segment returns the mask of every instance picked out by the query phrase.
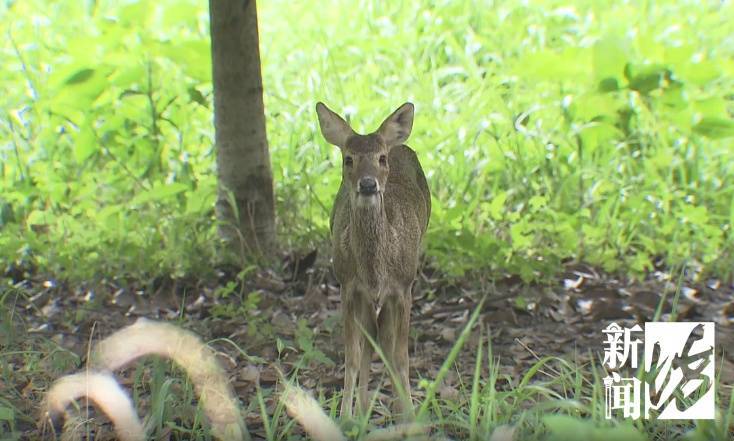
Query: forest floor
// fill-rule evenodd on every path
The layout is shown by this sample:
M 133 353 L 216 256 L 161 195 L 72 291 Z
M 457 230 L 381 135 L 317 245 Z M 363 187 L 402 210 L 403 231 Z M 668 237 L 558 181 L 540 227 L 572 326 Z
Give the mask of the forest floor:
M 238 279 L 235 271 L 220 270 L 220 281 L 156 280 L 144 286 L 131 281 L 109 280 L 73 287 L 55 280 L 12 274 L 16 289 L 3 292 L 3 323 L 0 329 L 5 347 L 2 351 L 0 386 L 3 398 L 0 407 L 13 409 L 12 430 L 23 439 L 36 439 L 42 436 L 38 415 L 44 394 L 54 379 L 82 368 L 91 344 L 142 317 L 174 322 L 199 334 L 216 349 L 237 394 L 248 408 L 247 423 L 256 439 L 266 438 L 260 411 L 254 397 L 257 390 L 272 391 L 278 379 L 277 369 L 296 375 L 301 386 L 314 392 L 333 414 L 343 379 L 343 346 L 340 317 L 339 289 L 328 266 L 313 254 L 302 256 L 287 256 L 277 271 L 253 270 L 242 283 L 229 285 L 230 296 L 221 296 L 221 287 Z M 439 389 L 437 398 L 463 405 L 467 404 L 481 335 L 490 336 L 492 355 L 499 369 L 496 389 L 511 389 L 544 357 L 556 357 L 579 366 L 600 365 L 603 349 L 603 328 L 613 321 L 628 327 L 651 320 L 662 303 L 661 320 L 670 320 L 673 309 L 677 321 L 716 321 L 717 371 L 721 385 L 734 385 L 734 286 L 715 279 L 699 280 L 696 274 L 652 273 L 648 280 L 634 281 L 602 274 L 585 265 L 569 264 L 558 278 L 544 285 L 527 284 L 511 276 L 491 281 L 487 275 L 476 275 L 450 281 L 430 267 L 422 269 L 414 294 L 410 344 L 413 398 L 420 401 L 426 392 L 422 379 L 434 379 L 472 312 L 486 295 L 479 321 Z M 379 360 L 374 359 L 371 390 L 379 390 L 378 399 L 382 402 L 390 395 Z M 538 369 L 531 381 L 558 374 L 552 361 Z M 139 374 L 131 368 L 121 373 L 123 384 L 132 385 Z M 385 421 L 384 407 L 378 405 L 372 415 L 376 426 Z M 277 402 L 275 393 L 263 393 L 265 405 L 271 412 Z M 730 388 L 720 388 L 720 403 L 729 403 Z M 482 376 L 487 377 L 488 364 L 484 362 Z

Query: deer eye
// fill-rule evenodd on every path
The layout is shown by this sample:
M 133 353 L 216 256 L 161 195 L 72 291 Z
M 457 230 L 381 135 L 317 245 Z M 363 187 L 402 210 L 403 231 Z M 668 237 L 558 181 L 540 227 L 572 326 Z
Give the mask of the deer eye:
M 344 160 L 344 164 L 348 167 L 351 167 L 353 164 L 353 158 L 350 156 L 346 156 Z
M 384 167 L 385 166 L 387 166 L 387 156 L 385 155 L 380 155 L 379 160 L 380 165 Z

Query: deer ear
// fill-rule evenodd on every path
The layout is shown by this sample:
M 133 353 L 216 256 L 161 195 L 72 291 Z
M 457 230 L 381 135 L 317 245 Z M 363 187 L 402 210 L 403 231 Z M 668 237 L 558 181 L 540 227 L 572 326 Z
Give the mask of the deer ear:
M 325 139 L 330 143 L 340 148 L 344 146 L 348 137 L 355 133 L 354 132 L 347 122 L 334 112 L 332 111 L 322 103 L 318 102 L 316 105 L 316 109 L 321 131 Z
M 378 131 L 388 146 L 393 146 L 403 144 L 408 138 L 412 129 L 414 114 L 414 104 L 407 102 L 401 106 L 396 110 L 383 122 Z

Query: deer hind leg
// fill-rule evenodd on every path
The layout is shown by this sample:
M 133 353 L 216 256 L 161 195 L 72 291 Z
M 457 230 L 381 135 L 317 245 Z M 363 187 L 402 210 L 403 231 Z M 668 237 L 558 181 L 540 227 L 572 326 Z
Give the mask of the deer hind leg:
M 375 329 L 375 320 L 372 306 L 363 294 L 355 289 L 347 289 L 342 295 L 343 312 L 342 311 L 345 334 L 345 377 L 343 394 L 341 406 L 341 418 L 350 418 L 353 414 L 354 394 L 359 377 L 359 387 L 357 396 L 358 402 L 358 411 L 365 412 L 368 404 L 368 388 L 370 363 L 372 352 L 372 347 L 364 332 L 368 332 L 374 339 Z
M 410 421 L 414 420 L 415 416 L 411 395 L 409 371 L 409 344 L 410 320 L 412 301 L 411 284 L 402 292 L 398 302 L 399 306 L 397 315 L 398 319 L 394 355 L 397 375 L 400 379 L 405 391 L 405 396 L 401 397 L 399 409 L 402 421 Z
M 412 301 L 409 288 L 387 298 L 378 318 L 378 331 L 380 339 L 380 345 L 388 363 L 395 374 L 395 378 L 390 379 L 393 384 L 393 393 L 397 401 L 397 412 L 401 421 L 410 421 L 414 419 L 414 411 L 411 398 L 409 375 L 409 358 L 408 353 L 410 312 Z

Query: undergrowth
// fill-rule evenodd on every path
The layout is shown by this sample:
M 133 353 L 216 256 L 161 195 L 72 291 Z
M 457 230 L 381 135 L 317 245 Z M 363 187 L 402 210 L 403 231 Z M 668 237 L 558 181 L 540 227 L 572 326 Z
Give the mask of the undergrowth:
M 608 374 L 593 355 L 588 362 L 552 356 L 542 356 L 516 379 L 500 372 L 500 359 L 494 352 L 490 328 L 479 325 L 479 306 L 464 325 L 462 331 L 433 378 L 423 378 L 417 383 L 418 398 L 414 399 L 417 421 L 426 425 L 438 440 L 442 434 L 452 439 L 481 440 L 491 439 L 588 441 L 639 440 L 725 441 L 731 439 L 734 414 L 734 398 L 730 385 L 716 384 L 718 393 L 716 418 L 712 420 L 678 421 L 647 419 L 630 420 L 616 414 L 612 419 L 605 419 L 605 394 L 602 378 Z M 196 399 L 194 388 L 181 367 L 171 362 L 149 357 L 126 369 L 126 387 L 131 388 L 137 411 L 145 416 L 146 431 L 151 438 L 212 440 L 209 426 Z M 0 380 L 12 385 L 27 377 L 28 389 L 40 394 L 47 390 L 43 385 L 80 366 L 80 358 L 40 334 L 31 338 L 17 327 L 16 318 L 1 322 L 0 333 L 4 349 L 0 355 Z M 258 383 L 253 393 L 239 397 L 249 428 L 257 433 L 256 439 L 277 440 L 302 439 L 303 432 L 293 420 L 287 416 L 279 396 L 279 387 L 262 386 Z M 20 428 L 27 430 L 38 423 L 36 416 L 14 404 L 24 401 L 13 387 L 12 394 L 0 396 L 0 431 L 4 440 L 24 439 Z M 475 353 L 473 375 L 460 379 L 455 396 L 445 398 L 439 391 L 450 371 L 457 369 L 459 351 L 468 346 Z M 73 428 L 79 433 L 99 435 L 110 430 L 107 419 L 89 409 L 80 400 L 82 420 Z M 382 426 L 391 424 L 389 417 L 378 424 L 374 418 L 360 417 L 353 421 L 340 421 L 350 439 L 357 439 Z M 336 421 L 341 396 L 331 388 L 319 384 L 312 392 L 326 413 Z M 308 350 L 302 349 L 302 356 L 289 376 L 294 383 L 298 382 L 300 365 L 327 366 L 330 361 L 309 357 Z M 5 316 L 14 312 L 7 295 L 0 299 L 0 312 Z M 390 413 L 374 395 L 370 406 L 379 416 Z M 246 358 L 247 350 L 228 340 L 227 345 Z M 676 395 L 680 402 L 691 404 L 697 397 Z M 306 332 L 301 337 L 309 340 L 313 336 Z M 212 341 L 216 348 L 222 341 Z

